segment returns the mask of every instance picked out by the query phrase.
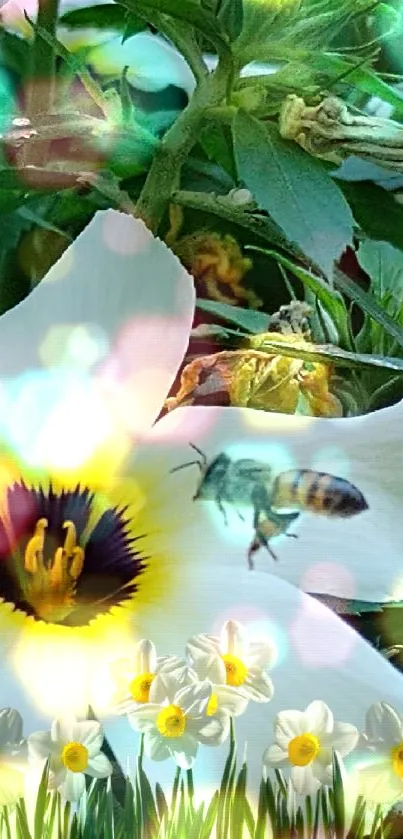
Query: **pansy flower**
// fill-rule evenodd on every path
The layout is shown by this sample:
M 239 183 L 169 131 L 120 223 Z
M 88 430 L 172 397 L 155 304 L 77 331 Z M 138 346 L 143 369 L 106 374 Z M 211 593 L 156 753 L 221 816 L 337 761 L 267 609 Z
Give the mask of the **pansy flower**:
M 136 219 L 110 210 L 97 215 L 23 303 L 0 317 L 0 490 L 0 609 L 2 702 L 19 708 L 31 730 L 69 709 L 85 714 L 89 703 L 99 716 L 110 709 L 114 689 L 109 666 L 116 657 L 131 658 L 139 639 L 150 639 L 165 655 L 182 657 L 187 639 L 201 633 L 216 637 L 227 620 L 244 624 L 252 641 L 274 641 L 278 655 L 269 673 L 275 689 L 272 701 L 253 704 L 235 721 L 240 748 L 248 740 L 248 778 L 257 789 L 261 776 L 261 730 L 298 695 L 302 708 L 320 696 L 338 717 L 360 727 L 369 702 L 397 704 L 402 694 L 403 676 L 329 610 L 300 589 L 370 600 L 398 596 L 402 534 L 396 512 L 402 492 L 401 405 L 354 419 L 319 419 L 232 408 L 180 408 L 155 422 L 186 353 L 194 311 L 193 281 L 170 251 Z M 300 538 L 288 539 L 284 533 L 273 539 L 277 563 L 263 547 L 256 555 L 255 571 L 248 570 L 247 553 L 253 531 L 253 510 L 226 503 L 227 524 L 216 502 L 193 501 L 202 476 L 197 465 L 172 471 L 194 457 L 191 442 L 210 459 L 225 451 L 230 456 L 264 460 L 275 475 L 287 469 L 315 469 L 350 480 L 365 497 L 368 508 L 351 519 L 329 517 L 300 510 L 292 528 Z M 126 719 L 105 720 L 105 732 L 122 765 L 126 765 L 128 744 Z M 227 749 L 208 749 L 202 758 L 212 785 L 219 778 Z

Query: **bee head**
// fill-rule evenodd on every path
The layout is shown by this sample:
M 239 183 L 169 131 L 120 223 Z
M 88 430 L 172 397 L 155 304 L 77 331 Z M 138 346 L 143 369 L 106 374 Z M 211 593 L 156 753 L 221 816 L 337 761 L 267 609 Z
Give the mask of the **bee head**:
M 201 467 L 201 474 L 199 483 L 195 494 L 193 500 L 205 499 L 206 500 L 214 500 L 217 496 L 217 490 L 225 479 L 231 460 L 227 455 L 222 453 L 210 462 L 205 461 Z

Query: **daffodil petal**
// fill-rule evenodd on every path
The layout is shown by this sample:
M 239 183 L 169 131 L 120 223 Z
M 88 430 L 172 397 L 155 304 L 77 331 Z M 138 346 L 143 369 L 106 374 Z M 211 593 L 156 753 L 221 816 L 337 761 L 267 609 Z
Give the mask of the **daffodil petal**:
M 83 744 L 87 749 L 90 758 L 94 757 L 101 749 L 104 737 L 102 728 L 99 722 L 90 720 L 86 721 L 79 721 L 75 723 L 72 732 L 72 740 Z
M 267 674 L 259 668 L 250 668 L 248 674 L 242 687 L 248 698 L 256 702 L 265 702 L 271 699 L 273 695 L 273 682 Z
M 238 716 L 244 713 L 250 700 L 242 694 L 240 690 L 226 685 L 214 685 L 213 692 L 217 697 L 219 710 L 223 710 L 231 716 Z
M 48 760 L 49 755 L 53 755 L 59 752 L 59 745 L 52 740 L 50 732 L 46 731 L 39 731 L 31 734 L 28 738 L 28 745 L 29 755 L 35 760 Z
M 86 769 L 86 773 L 92 777 L 99 778 L 106 778 L 112 773 L 113 769 L 112 765 L 104 753 L 99 753 L 89 759 L 87 768 Z
M 154 726 L 157 716 L 161 709 L 159 704 L 149 703 L 138 707 L 129 714 L 128 719 L 133 728 L 139 731 L 147 731 Z
M 178 766 L 184 769 L 192 768 L 198 751 L 199 743 L 190 735 L 186 733 L 179 738 L 173 738 L 168 741 L 168 747 L 169 751 L 174 758 Z
M 296 792 L 301 795 L 309 795 L 315 793 L 320 786 L 320 781 L 314 776 L 311 765 L 306 766 L 291 766 L 291 780 Z
M 272 744 L 266 748 L 263 754 L 262 761 L 265 764 L 269 766 L 274 765 L 286 765 L 288 762 L 288 753 L 282 748 L 277 744 Z
M 306 731 L 305 713 L 297 710 L 285 710 L 278 713 L 274 724 L 274 732 L 276 740 L 282 748 L 287 748 L 290 740 Z
M 186 349 L 193 314 L 194 293 L 192 280 L 169 249 L 151 234 L 140 220 L 114 210 L 99 212 L 25 300 L 1 317 L 0 382 L 2 388 L 1 437 L 28 469 L 46 470 L 61 477 L 101 484 L 108 480 L 127 455 L 135 437 L 149 429 L 158 414 Z M 163 353 L 156 337 L 163 334 Z
M 224 661 L 218 651 L 218 645 L 209 644 L 204 636 L 196 636 L 190 639 L 186 646 L 187 652 L 190 658 L 192 667 L 197 674 L 202 679 L 208 679 L 214 684 L 225 684 L 226 680 L 226 671 Z
M 339 722 L 335 722 L 333 729 L 329 734 L 321 734 L 320 739 L 321 747 L 330 749 L 330 763 L 331 761 L 331 750 L 334 749 L 343 757 L 349 754 L 356 747 L 359 737 L 359 733 L 356 727 L 351 725 L 350 723 Z M 317 759 L 321 760 L 322 749 Z
M 222 737 L 224 733 L 223 729 L 222 716 L 215 716 L 207 717 L 203 716 L 190 718 L 187 721 L 187 732 L 199 742 L 203 744 L 212 746 L 220 744 L 226 738 Z
M 389 804 L 403 796 L 403 779 L 399 778 L 393 771 L 390 759 L 372 761 L 367 764 L 359 767 L 358 778 L 358 792 L 362 795 L 369 801 L 375 803 Z
M 152 435 L 152 445 L 158 445 L 159 457 L 166 453 L 172 468 L 193 459 L 188 448 L 189 440 L 203 450 L 209 462 L 223 451 L 235 460 L 247 457 L 272 465 L 274 475 L 290 469 L 313 469 L 343 478 L 359 488 L 368 505 L 368 509 L 350 518 L 338 518 L 303 512 L 289 531 L 298 534 L 298 540 L 281 536 L 272 540 L 271 546 L 280 560 L 276 563 L 264 548 L 254 554 L 255 568 L 282 577 L 303 590 L 371 601 L 399 599 L 403 586 L 401 547 L 403 540 L 403 523 L 395 514 L 403 502 L 401 429 L 403 418 L 403 403 L 365 416 L 348 419 L 332 419 L 292 416 L 238 408 L 186 407 L 174 410 L 157 423 Z M 171 477 L 170 484 L 175 493 L 175 504 L 181 509 L 184 525 L 179 538 L 190 557 L 190 545 L 203 544 L 203 565 L 214 573 L 218 562 L 229 565 L 228 574 L 247 565 L 247 552 L 253 537 L 252 509 L 243 509 L 245 521 L 241 520 L 231 504 L 225 504 L 229 525 L 214 502 L 192 501 L 200 479 L 198 470 L 195 466 L 184 469 Z
M 323 702 L 319 700 L 316 700 L 308 705 L 305 711 L 306 729 L 308 731 L 315 735 L 320 735 L 332 731 L 334 722 L 333 715 L 329 707 Z
M 248 661 L 249 665 L 253 665 L 262 668 L 267 666 L 272 663 L 275 657 L 275 650 L 273 645 L 267 643 L 254 641 L 250 643 L 248 647 Z
M 154 727 L 145 732 L 144 739 L 144 751 L 146 756 L 156 761 L 162 761 L 168 759 L 170 755 L 166 741 L 167 738 L 164 738 Z
M 186 715 L 197 716 L 205 713 L 212 691 L 211 683 L 207 681 L 203 681 L 190 684 L 179 690 L 175 696 L 175 704 L 179 705 Z
M 76 802 L 80 799 L 85 789 L 85 777 L 83 773 L 79 772 L 74 773 L 68 770 L 64 781 L 60 787 L 60 793 L 66 801 Z

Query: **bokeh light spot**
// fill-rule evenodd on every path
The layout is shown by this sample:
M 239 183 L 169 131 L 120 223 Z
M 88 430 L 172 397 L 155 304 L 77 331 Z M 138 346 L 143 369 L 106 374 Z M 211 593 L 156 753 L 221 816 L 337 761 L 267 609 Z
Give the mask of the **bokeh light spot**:
M 151 233 L 138 219 L 135 227 L 133 224 L 133 220 L 131 216 L 122 214 L 118 216 L 114 214 L 109 214 L 104 218 L 103 225 L 103 238 L 106 245 L 113 251 L 123 256 L 128 256 L 136 254 L 146 250 L 150 247 L 151 239 Z
M 323 561 L 314 563 L 307 569 L 301 577 L 299 587 L 303 591 L 314 592 L 329 591 L 329 580 L 334 591 L 343 591 L 343 597 L 353 599 L 356 595 L 356 586 L 354 578 L 347 567 L 339 563 Z
M 83 324 L 79 326 L 68 325 L 54 326 L 49 330 L 39 349 L 39 356 L 45 367 L 51 367 L 55 365 L 62 365 L 73 366 L 84 370 L 88 369 L 105 357 L 108 351 L 108 344 L 107 337 L 100 328 L 92 324 Z
M 345 664 L 349 657 L 355 642 L 354 634 L 345 631 L 345 626 L 336 621 L 332 612 L 313 599 L 304 599 L 296 617 L 290 625 L 289 630 L 290 643 L 302 663 L 309 667 L 333 668 L 337 665 Z

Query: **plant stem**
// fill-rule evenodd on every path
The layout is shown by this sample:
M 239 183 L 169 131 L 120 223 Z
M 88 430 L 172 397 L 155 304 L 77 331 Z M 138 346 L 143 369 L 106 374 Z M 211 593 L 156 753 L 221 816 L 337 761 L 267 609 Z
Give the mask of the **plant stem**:
M 222 104 L 225 100 L 232 73 L 232 61 L 226 56 L 222 56 L 215 72 L 207 76 L 200 82 L 187 106 L 166 134 L 156 152 L 144 186 L 137 203 L 137 214 L 153 232 L 157 231 L 174 190 L 179 187 L 181 169 L 197 140 L 204 121 L 206 109 Z
M 40 113 L 51 113 L 54 96 L 55 60 L 54 48 L 44 40 L 36 30 L 33 48 L 33 56 L 32 79 L 27 95 L 27 111 L 30 117 Z M 59 0 L 38 0 L 38 8 L 37 25 L 54 38 L 56 32 L 59 10 Z

